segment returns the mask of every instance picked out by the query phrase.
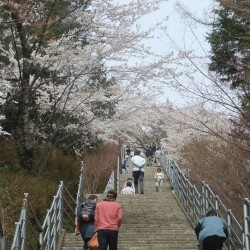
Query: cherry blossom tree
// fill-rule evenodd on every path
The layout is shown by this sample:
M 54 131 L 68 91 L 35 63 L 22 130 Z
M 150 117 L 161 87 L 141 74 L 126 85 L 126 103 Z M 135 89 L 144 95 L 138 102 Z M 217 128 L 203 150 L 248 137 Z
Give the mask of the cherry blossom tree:
M 38 0 L 34 1 L 27 0 L 19 2 L 3 0 L 0 5 L 1 13 L 0 28 L 3 34 L 0 39 L 1 62 L 0 66 L 1 74 L 1 109 L 6 117 L 5 127 L 13 136 L 20 160 L 21 166 L 29 171 L 34 169 L 33 158 L 34 150 L 38 145 L 42 147 L 40 160 L 36 162 L 38 170 L 43 166 L 51 150 L 51 146 L 68 149 L 70 147 L 76 149 L 90 145 L 93 141 L 97 143 L 99 139 L 110 138 L 112 134 L 124 127 L 117 127 L 122 116 L 118 107 L 124 101 L 128 100 L 127 92 L 132 96 L 131 100 L 146 97 L 142 94 L 142 86 L 152 93 L 152 89 L 156 90 L 154 82 L 160 83 L 162 78 L 170 77 L 169 72 L 174 72 L 171 64 L 175 64 L 176 60 L 171 53 L 155 53 L 142 42 L 146 39 L 151 39 L 153 30 L 166 28 L 166 20 L 144 29 L 139 26 L 140 18 L 160 7 L 161 0 L 126 1 L 126 3 L 120 3 L 116 1 L 85 0 L 71 1 L 65 0 L 60 2 L 53 0 L 42 1 Z

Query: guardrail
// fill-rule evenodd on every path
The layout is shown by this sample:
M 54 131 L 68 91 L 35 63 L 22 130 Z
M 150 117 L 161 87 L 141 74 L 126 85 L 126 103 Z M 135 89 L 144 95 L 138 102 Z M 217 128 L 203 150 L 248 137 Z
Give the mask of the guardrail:
M 105 188 L 104 193 L 105 194 L 107 194 L 108 190 L 113 189 L 115 189 L 115 175 L 114 171 L 112 171 L 111 175 Z
M 250 203 L 249 199 L 245 199 L 244 207 L 243 212 L 243 227 L 234 215 L 231 210 L 226 208 L 226 207 L 221 200 L 211 189 L 207 183 L 203 182 L 202 183 L 201 193 L 197 190 L 195 186 L 188 180 L 178 166 L 174 161 L 170 161 L 165 155 L 161 155 L 160 160 L 163 167 L 166 171 L 168 175 L 170 183 L 175 193 L 187 215 L 194 226 L 197 224 L 199 219 L 205 216 L 206 212 L 210 209 L 215 209 L 220 217 L 226 220 L 229 226 L 229 239 L 224 243 L 224 248 L 230 250 L 237 250 L 241 249 L 246 250 L 250 250 L 249 241 L 250 235 L 249 231 L 250 227 Z
M 116 190 L 117 193 L 119 193 L 120 187 L 120 168 L 121 170 L 120 163 L 120 157 L 118 157 L 117 160 L 117 164 L 116 175 L 114 171 L 112 171 L 111 175 L 108 181 L 104 191 L 104 192 L 102 193 L 107 194 L 108 190 L 112 189 Z
M 117 181 L 116 189 L 117 193 L 120 193 L 119 189 L 120 191 L 120 157 L 118 157 L 117 162 L 117 167 L 116 174 L 117 172 L 116 177 L 116 183 Z
M 0 250 L 7 250 L 8 243 L 7 238 L 6 236 L 1 236 L 0 239 Z
M 29 249 L 56 250 L 58 246 L 59 237 L 62 235 L 63 225 L 65 229 L 66 228 L 73 229 L 76 221 L 77 212 L 81 203 L 83 199 L 83 182 L 84 178 L 83 171 L 83 162 L 81 165 L 81 170 L 76 200 L 72 197 L 70 193 L 62 181 L 61 181 L 58 189 L 56 194 L 53 199 L 50 209 L 48 210 L 42 226 L 36 226 L 39 228 L 39 232 L 34 232 L 30 224 L 29 212 L 33 213 L 31 209 L 28 205 L 28 193 L 25 193 L 25 197 L 23 201 L 22 209 L 20 214 L 20 218 L 18 222 L 16 222 L 16 228 L 13 240 L 11 247 L 11 250 L 28 250 L 28 244 L 30 245 L 31 232 L 34 239 L 35 238 L 36 245 L 35 248 L 30 246 Z M 0 250 L 7 250 L 7 244 L 6 238 L 4 242 L 2 239 Z M 39 239 L 36 239 L 37 235 L 39 234 Z
M 15 249 L 25 250 L 27 249 L 28 229 L 28 193 L 26 193 L 24 194 L 25 198 L 23 199 L 23 203 L 20 215 L 19 221 L 17 222 L 16 223 L 16 228 L 13 240 L 11 247 L 12 250 Z
M 62 181 L 61 183 L 58 190 L 56 195 L 53 200 L 52 204 L 46 215 L 44 222 L 42 226 L 42 231 L 39 236 L 39 241 L 42 249 L 50 250 L 51 249 L 56 250 L 56 245 L 58 237 L 58 236 L 62 234 L 63 224 L 63 205 L 64 189 L 64 185 Z
M 78 216 L 80 208 L 80 206 L 83 201 L 83 195 L 84 191 L 83 187 L 84 177 L 84 165 L 82 160 L 81 165 L 81 167 L 79 180 L 77 194 L 76 200 L 75 215 L 75 225 L 77 225 Z M 76 226 L 75 228 L 75 233 L 76 231 Z
M 243 225 L 244 223 L 243 239 L 245 247 L 245 249 L 250 249 L 250 201 L 249 199 L 245 199 L 243 207 L 243 216 L 244 220 Z

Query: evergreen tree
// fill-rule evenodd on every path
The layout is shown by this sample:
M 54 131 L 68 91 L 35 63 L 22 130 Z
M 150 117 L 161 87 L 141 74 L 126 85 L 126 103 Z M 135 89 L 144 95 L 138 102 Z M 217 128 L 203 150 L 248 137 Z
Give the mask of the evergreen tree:
M 250 101 L 250 76 L 249 72 L 250 60 L 250 42 L 249 37 L 250 26 L 249 19 L 246 15 L 242 16 L 237 12 L 222 4 L 214 11 L 216 16 L 212 31 L 207 38 L 211 45 L 211 62 L 209 66 L 210 71 L 216 72 L 223 84 L 228 84 L 233 90 L 237 92 L 243 111 L 243 117 L 249 121 Z

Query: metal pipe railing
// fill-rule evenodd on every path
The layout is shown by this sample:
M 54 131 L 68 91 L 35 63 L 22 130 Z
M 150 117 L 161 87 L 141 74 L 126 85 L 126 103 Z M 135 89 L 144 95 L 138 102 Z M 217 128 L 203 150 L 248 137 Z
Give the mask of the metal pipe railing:
M 215 209 L 220 217 L 222 217 L 228 223 L 229 227 L 229 236 L 228 240 L 224 243 L 224 248 L 229 250 L 233 249 L 237 249 L 250 250 L 249 242 L 250 238 L 249 230 L 250 228 L 250 203 L 249 199 L 245 199 L 243 214 L 244 212 L 244 227 L 242 227 L 240 223 L 236 218 L 230 209 L 226 208 L 226 207 L 221 200 L 218 195 L 215 194 L 209 186 L 209 185 L 202 181 L 201 194 L 198 191 L 195 186 L 190 183 L 178 166 L 174 161 L 170 161 L 165 155 L 161 155 L 160 160 L 163 167 L 168 175 L 169 181 L 173 189 L 175 194 L 183 207 L 183 208 L 190 219 L 194 227 L 200 218 L 205 216 L 205 215 L 209 209 Z
M 56 250 L 56 246 L 57 240 L 58 235 L 61 235 L 63 227 L 63 206 L 64 188 L 64 184 L 61 180 L 56 196 L 54 196 L 52 204 L 50 208 L 47 212 L 44 222 L 42 226 L 42 231 L 39 235 L 39 240 L 41 247 L 41 249 Z
M 118 156 L 117 163 L 117 169 L 116 173 L 117 171 L 116 178 L 117 185 L 116 189 L 117 193 L 120 193 L 120 159 Z
M 70 217 L 70 224 L 74 224 L 74 215 L 77 216 L 77 212 L 82 201 L 83 196 L 83 192 L 84 170 L 83 161 L 81 164 L 81 169 L 76 200 L 72 197 L 62 181 L 61 181 L 58 189 L 56 194 L 53 198 L 53 200 L 50 208 L 47 212 L 45 219 L 42 226 L 39 226 L 39 239 L 37 245 L 37 249 L 46 250 L 57 250 L 58 236 L 62 235 L 63 223 L 66 217 Z M 28 197 L 28 193 L 25 193 L 24 196 L 22 208 L 19 221 L 16 224 L 16 228 L 11 247 L 11 250 L 27 250 L 28 248 L 29 234 L 29 214 Z M 0 240 L 0 250 L 7 250 L 7 238 L 3 236 Z M 73 203 L 73 207 L 70 206 L 69 202 Z M 69 201 L 65 199 L 67 195 Z M 63 206 L 65 201 L 65 207 Z M 64 218 L 64 212 L 66 216 Z
M 21 250 L 25 250 L 27 249 L 28 235 L 28 193 L 24 193 L 24 196 L 23 203 L 20 215 L 19 221 L 14 224 L 16 224 L 16 228 L 14 236 L 11 247 L 11 250 L 17 249 Z
M 111 174 L 111 175 L 105 188 L 104 193 L 105 194 L 107 194 L 108 190 L 116 188 L 115 187 L 115 175 L 113 170 Z
M 244 202 L 243 209 L 243 223 L 244 227 L 243 234 L 243 240 L 245 249 L 250 249 L 250 201 L 247 197 Z
M 78 216 L 80 208 L 80 206 L 83 201 L 83 195 L 84 191 L 83 187 L 84 181 L 84 166 L 83 161 L 81 161 L 81 165 L 79 181 L 78 186 L 77 194 L 76 199 L 75 216 L 75 225 L 77 225 Z M 75 233 L 76 231 L 76 226 L 75 228 Z
M 8 244 L 7 237 L 5 236 L 1 236 L 0 239 L 0 250 L 7 250 L 8 248 Z

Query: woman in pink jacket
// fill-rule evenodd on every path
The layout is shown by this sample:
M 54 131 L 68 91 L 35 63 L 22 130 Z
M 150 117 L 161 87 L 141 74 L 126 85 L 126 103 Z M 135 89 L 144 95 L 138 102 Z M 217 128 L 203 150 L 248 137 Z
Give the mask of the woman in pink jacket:
M 117 202 L 116 203 L 117 193 L 113 190 L 109 190 L 107 193 L 106 197 L 102 202 L 98 203 L 97 202 L 95 213 L 95 231 L 97 231 L 98 238 L 99 244 L 99 250 L 107 250 L 107 249 L 109 245 L 109 250 L 117 250 L 118 238 L 118 232 L 121 225 L 122 219 L 122 209 L 121 205 Z

